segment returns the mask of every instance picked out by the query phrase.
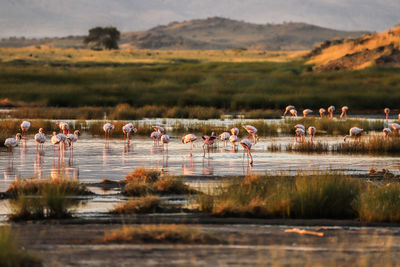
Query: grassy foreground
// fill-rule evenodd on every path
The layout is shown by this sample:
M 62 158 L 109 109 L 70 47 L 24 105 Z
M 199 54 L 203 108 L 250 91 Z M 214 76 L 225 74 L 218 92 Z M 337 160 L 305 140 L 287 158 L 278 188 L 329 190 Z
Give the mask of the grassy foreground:
M 42 50 L 36 51 L 0 49 L 0 98 L 15 102 L 28 103 L 32 105 L 55 107 L 80 107 L 87 106 L 108 107 L 126 103 L 136 108 L 148 105 L 171 107 L 203 106 L 234 111 L 245 109 L 282 109 L 289 104 L 295 105 L 298 109 L 310 108 L 316 111 L 321 107 L 327 107 L 332 104 L 338 107 L 346 105 L 353 109 L 382 109 L 387 106 L 395 107 L 400 99 L 398 88 L 400 81 L 400 75 L 396 68 L 371 68 L 359 71 L 318 73 L 308 72 L 309 67 L 302 61 L 276 62 L 268 62 L 266 54 L 261 54 L 240 62 L 227 62 L 222 59 L 211 62 L 206 60 L 207 51 L 193 59 L 188 55 L 182 54 L 177 58 L 171 58 L 167 60 L 157 60 L 150 56 L 148 61 L 124 61 L 122 52 L 94 52 L 90 52 L 79 60 L 72 60 L 79 51 L 51 50 L 47 53 Z M 107 56 L 122 59 L 113 61 L 104 57 Z M 221 57 L 230 58 L 231 54 L 227 53 Z
M 27 266 L 25 267 L 36 266 L 42 266 L 41 260 L 36 256 L 31 253 L 21 249 L 17 243 L 15 233 L 12 232 L 10 227 L 2 226 L 0 228 L 0 266 L 9 267 L 17 266 L 22 267 Z
M 359 219 L 363 221 L 380 222 L 400 222 L 400 186 L 398 182 L 386 183 L 379 185 L 368 183 L 345 175 L 330 173 L 316 173 L 312 175 L 300 174 L 294 177 L 283 175 L 279 176 L 257 175 L 248 176 L 241 180 L 237 180 L 219 188 L 214 195 L 199 195 L 199 204 L 200 210 L 217 216 L 230 217 L 286 218 L 303 218 L 314 219 L 318 218 L 335 219 Z

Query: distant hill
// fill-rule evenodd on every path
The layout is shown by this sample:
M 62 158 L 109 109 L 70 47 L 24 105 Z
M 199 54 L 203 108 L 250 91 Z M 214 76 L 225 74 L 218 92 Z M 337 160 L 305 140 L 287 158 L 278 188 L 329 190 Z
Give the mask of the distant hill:
M 351 70 L 360 69 L 371 66 L 400 66 L 400 26 L 381 33 L 375 33 L 357 38 L 352 38 L 338 39 L 330 41 L 325 41 L 311 51 L 306 57 L 309 58 L 308 63 L 315 64 L 314 69 L 318 71 L 343 70 Z
M 302 23 L 267 24 L 261 25 L 217 17 L 212 18 L 192 20 L 180 22 L 173 22 L 164 26 L 158 26 L 145 31 L 122 33 L 120 44 L 122 48 L 155 49 L 175 50 L 184 49 L 229 49 L 242 48 L 260 50 L 272 50 L 276 51 L 283 50 L 287 51 L 292 50 L 306 50 L 310 49 L 317 44 L 328 39 L 350 37 L 357 37 L 368 33 L 358 31 L 354 32 L 344 31 L 340 31 Z M 0 47 L 17 47 L 33 45 L 49 45 L 55 47 L 82 47 L 82 41 L 83 37 L 75 36 L 74 37 L 56 38 L 34 40 L 8 39 L 0 42 Z

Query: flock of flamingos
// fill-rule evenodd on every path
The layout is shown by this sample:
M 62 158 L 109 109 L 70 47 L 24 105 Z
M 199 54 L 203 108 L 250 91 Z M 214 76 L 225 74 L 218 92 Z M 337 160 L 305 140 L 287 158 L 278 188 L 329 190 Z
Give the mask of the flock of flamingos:
M 58 122 L 57 125 L 60 129 L 60 133 L 53 132 L 51 141 L 54 146 L 58 145 L 58 149 L 64 150 L 67 143 L 73 150 L 73 145 L 78 139 L 80 135 L 79 129 L 70 134 L 69 124 L 65 122 Z M 209 149 L 218 139 L 225 142 L 230 141 L 235 149 L 238 141 L 239 128 L 233 128 L 228 132 L 224 132 L 217 137 L 214 132 L 209 136 L 202 136 L 204 156 L 205 156 L 206 146 Z M 246 151 L 250 161 L 250 165 L 254 164 L 251 152 L 252 145 L 257 143 L 258 139 L 257 130 L 254 126 L 248 125 L 242 126 L 248 133 L 247 139 L 243 139 L 239 143 L 243 148 L 243 157 Z M 20 126 L 23 134 L 17 133 L 15 138 L 7 138 L 4 144 L 12 154 L 14 147 L 18 146 L 19 142 L 24 134 L 26 136 L 31 125 L 30 121 L 23 121 Z M 151 127 L 154 129 L 150 136 L 158 146 L 160 141 L 164 147 L 170 142 L 170 138 L 165 132 L 164 128 L 156 125 Z M 306 133 L 305 125 L 297 124 L 295 127 L 295 134 L 296 142 L 304 142 Z M 34 137 L 37 144 L 37 149 L 43 150 L 43 145 L 46 141 L 46 137 L 43 128 L 40 128 L 38 132 Z M 121 128 L 126 137 L 126 141 L 129 143 L 131 134 L 135 134 L 137 130 L 132 123 L 128 123 Z M 344 137 L 344 141 L 349 137 L 354 137 L 359 140 L 363 131 L 364 130 L 357 127 L 353 127 L 349 130 L 349 134 Z M 181 140 L 183 144 L 191 143 L 190 156 L 192 156 L 193 147 L 193 143 L 198 138 L 193 134 L 186 134 Z M 106 140 L 108 140 L 110 133 L 115 127 L 110 122 L 103 125 Z M 297 119 L 297 111 L 294 106 L 290 105 L 285 108 L 283 116 L 289 113 Z M 310 140 L 312 143 L 317 130 L 314 126 L 310 126 L 307 131 L 310 136 Z M 343 106 L 340 118 L 347 118 L 348 106 Z M 333 114 L 335 110 L 335 106 L 331 106 L 327 109 L 330 118 L 333 118 Z M 388 125 L 395 131 L 400 131 L 400 125 L 396 123 Z M 384 128 L 383 132 L 386 137 L 390 136 L 392 132 L 389 128 Z M 303 112 L 303 116 L 306 117 L 314 111 L 306 108 Z M 389 117 L 390 109 L 385 107 L 386 121 Z M 321 117 L 325 116 L 326 110 L 322 108 L 319 111 Z

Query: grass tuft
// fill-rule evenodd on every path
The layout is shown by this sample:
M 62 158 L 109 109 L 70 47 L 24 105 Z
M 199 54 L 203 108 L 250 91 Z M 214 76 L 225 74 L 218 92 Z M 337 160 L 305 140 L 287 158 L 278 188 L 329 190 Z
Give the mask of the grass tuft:
M 219 240 L 210 234 L 202 232 L 198 228 L 181 225 L 139 225 L 137 226 L 125 226 L 121 229 L 117 229 L 110 232 L 105 233 L 103 241 L 107 243 L 185 243 L 194 244 L 215 243 L 220 242 Z
M 161 205 L 161 201 L 159 197 L 158 196 L 150 195 L 146 195 L 148 196 L 138 198 L 138 199 L 129 200 L 129 201 L 124 203 L 118 204 L 109 212 L 116 214 L 122 214 L 143 213 L 153 213 L 158 212 L 162 210 Z

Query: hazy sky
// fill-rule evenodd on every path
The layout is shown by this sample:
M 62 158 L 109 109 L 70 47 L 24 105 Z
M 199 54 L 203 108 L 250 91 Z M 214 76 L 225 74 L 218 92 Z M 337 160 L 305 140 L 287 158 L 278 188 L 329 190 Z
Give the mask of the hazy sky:
M 111 25 L 116 26 L 122 31 L 133 31 L 146 29 L 173 21 L 178 21 L 217 16 L 263 24 L 268 23 L 280 23 L 284 21 L 303 22 L 331 28 L 346 30 L 359 30 L 380 31 L 394 26 L 400 22 L 400 0 L 0 0 L 0 37 L 17 36 L 39 37 L 50 36 L 82 35 L 87 33 L 88 29 L 95 26 L 102 26 Z

